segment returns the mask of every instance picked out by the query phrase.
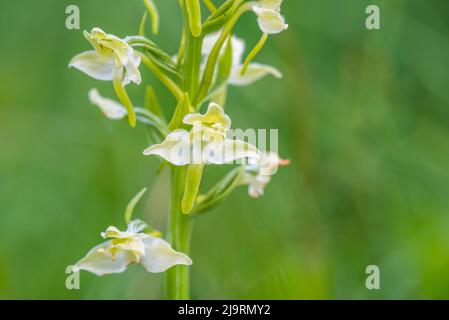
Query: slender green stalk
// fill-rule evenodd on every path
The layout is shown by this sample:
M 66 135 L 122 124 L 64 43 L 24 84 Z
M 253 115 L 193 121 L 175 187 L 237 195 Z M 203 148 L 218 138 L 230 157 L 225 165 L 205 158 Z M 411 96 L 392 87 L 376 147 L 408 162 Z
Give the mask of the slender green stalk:
M 254 3 L 252 2 L 247 2 L 240 6 L 226 24 L 223 29 L 218 39 L 211 52 L 207 61 L 203 77 L 199 88 L 194 100 L 193 101 L 193 105 L 196 106 L 205 98 L 212 83 L 215 67 L 217 63 L 220 53 L 221 49 L 224 44 L 226 40 L 230 35 L 235 25 L 241 16 L 246 12 L 252 10 Z
M 216 6 L 215 6 L 211 0 L 203 0 L 203 2 L 211 13 L 215 13 L 217 10 Z
M 157 65 L 150 60 L 146 55 L 142 53 L 137 51 L 139 55 L 141 58 L 141 60 L 156 77 L 166 86 L 175 97 L 178 101 L 184 96 L 183 92 L 174 81 L 164 74 Z
M 264 33 L 263 34 L 261 38 L 254 48 L 251 51 L 248 55 L 244 62 L 243 67 L 241 71 L 241 76 L 245 75 L 246 72 L 249 66 L 249 65 L 256 56 L 260 51 L 263 47 L 268 37 L 268 34 Z

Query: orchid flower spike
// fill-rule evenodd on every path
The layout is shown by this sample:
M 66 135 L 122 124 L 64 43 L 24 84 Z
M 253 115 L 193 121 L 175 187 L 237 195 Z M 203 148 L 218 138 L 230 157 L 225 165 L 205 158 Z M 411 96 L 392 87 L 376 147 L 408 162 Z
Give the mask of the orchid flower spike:
M 244 40 L 235 36 L 231 36 L 232 56 L 232 65 L 228 84 L 236 86 L 245 86 L 250 85 L 268 75 L 271 75 L 277 78 L 282 78 L 282 73 L 276 68 L 269 65 L 257 63 L 250 63 L 244 75 L 241 74 L 243 66 L 242 60 L 246 45 Z M 211 33 L 205 36 L 203 41 L 202 52 L 203 58 L 202 69 L 204 69 L 207 59 L 220 35 L 220 30 L 219 32 Z M 223 46 L 221 54 L 225 51 Z
M 244 185 L 248 185 L 248 192 L 251 197 L 258 198 L 264 194 L 264 190 L 279 167 L 286 166 L 290 164 L 290 160 L 281 159 L 278 154 L 274 152 L 265 152 L 261 154 L 259 159 L 249 159 L 249 165 L 246 166 L 244 175 L 241 184 Z
M 74 67 L 85 73 L 95 79 L 105 81 L 120 80 L 123 86 L 127 86 L 131 81 L 139 85 L 141 81 L 141 76 L 138 69 L 141 59 L 134 51 L 132 47 L 125 41 L 114 35 L 107 34 L 99 28 L 95 27 L 90 33 L 85 30 L 84 35 L 91 44 L 95 50 L 91 50 L 83 52 L 73 57 L 69 64 L 69 67 Z
M 206 114 L 187 114 L 183 119 L 183 123 L 190 126 L 193 126 L 191 130 L 178 129 L 168 134 L 166 138 L 162 143 L 151 146 L 144 151 L 144 155 L 157 155 L 169 162 L 177 166 L 182 166 L 190 164 L 226 164 L 239 159 L 248 158 L 259 158 L 259 150 L 254 146 L 241 140 L 227 138 L 226 135 L 231 126 L 231 120 L 229 116 L 225 114 L 223 108 L 217 104 L 211 103 L 208 108 Z
M 287 29 L 289 25 L 285 23 L 285 18 L 280 14 L 280 10 L 283 0 L 259 0 L 252 8 L 254 12 L 258 18 L 258 23 L 260 28 L 264 33 L 271 34 L 277 34 Z
M 107 274 L 120 273 L 124 272 L 129 264 L 136 263 L 140 263 L 148 272 L 157 273 L 163 272 L 175 265 L 191 265 L 192 261 L 187 255 L 173 250 L 169 244 L 165 240 L 143 232 L 147 226 L 142 220 L 134 220 L 129 223 L 126 231 L 121 231 L 112 226 L 108 227 L 101 235 L 104 239 L 109 239 L 90 250 L 85 257 L 78 261 L 75 265 L 78 270 L 86 270 L 99 276 Z

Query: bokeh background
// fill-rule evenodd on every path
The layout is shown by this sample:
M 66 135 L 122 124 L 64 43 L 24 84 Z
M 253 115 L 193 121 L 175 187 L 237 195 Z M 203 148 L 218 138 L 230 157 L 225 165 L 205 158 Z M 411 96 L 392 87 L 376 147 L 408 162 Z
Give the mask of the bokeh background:
M 346 299 L 449 298 L 449 86 L 448 1 L 392 0 L 285 0 L 282 11 L 290 25 L 288 32 L 271 37 L 257 61 L 274 65 L 284 72 L 284 80 L 267 78 L 250 87 L 231 89 L 227 108 L 236 128 L 279 128 L 281 155 L 292 160 L 292 165 L 279 171 L 261 199 L 250 199 L 244 187 L 237 190 L 228 201 L 196 222 L 192 247 L 192 297 L 200 299 L 254 298 L 285 299 Z M 81 290 L 68 291 L 65 287 L 65 268 L 76 261 L 101 240 L 100 232 L 110 225 L 123 226 L 123 211 L 129 199 L 145 185 L 150 190 L 135 214 L 158 228 L 165 229 L 169 188 L 168 172 L 157 175 L 158 159 L 142 157 L 141 151 L 148 145 L 143 128 L 131 130 L 125 122 L 109 122 L 88 102 L 87 91 L 93 87 L 112 97 L 111 84 L 94 80 L 66 66 L 73 55 L 90 48 L 81 31 L 96 26 L 120 36 L 136 34 L 144 7 L 140 0 L 58 0 L 22 1 L 0 0 L 0 299 L 161 299 L 162 276 L 147 273 L 139 266 L 133 266 L 125 274 L 100 277 L 81 273 Z M 176 0 L 155 0 L 161 12 L 161 31 L 153 39 L 168 52 L 175 53 L 181 28 L 181 14 Z M 247 14 L 239 23 L 236 34 L 246 40 L 250 48 L 260 37 L 254 15 Z M 381 7 L 381 31 L 368 31 L 365 27 L 365 9 L 371 3 Z M 65 8 L 70 4 L 79 5 L 81 12 L 81 30 L 70 31 L 65 28 Z M 372 264 L 379 266 L 381 273 L 381 290 L 368 291 L 365 287 L 365 268 Z M 167 115 L 175 105 L 170 96 L 148 72 L 143 71 L 144 81 L 155 84 Z M 143 86 L 129 85 L 135 104 L 143 104 Z M 211 184 L 227 170 L 209 167 L 205 184 Z

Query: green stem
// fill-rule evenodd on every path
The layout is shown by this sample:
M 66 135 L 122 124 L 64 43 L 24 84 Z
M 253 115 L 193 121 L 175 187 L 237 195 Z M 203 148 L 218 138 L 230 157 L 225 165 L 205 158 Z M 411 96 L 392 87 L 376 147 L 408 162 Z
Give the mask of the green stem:
M 172 169 L 172 187 L 170 209 L 167 234 L 167 239 L 172 246 L 174 250 L 189 254 L 190 248 L 190 239 L 192 224 L 191 217 L 182 213 L 181 208 L 181 203 L 184 190 L 186 171 L 186 167 L 174 167 Z M 174 300 L 184 300 L 189 299 L 189 266 L 178 265 L 173 267 L 166 272 L 166 289 L 167 299 Z
M 199 85 L 199 77 L 201 62 L 201 51 L 203 36 L 195 37 L 188 32 L 185 36 L 186 38 L 186 48 L 184 60 L 184 90 L 192 97 L 195 95 Z

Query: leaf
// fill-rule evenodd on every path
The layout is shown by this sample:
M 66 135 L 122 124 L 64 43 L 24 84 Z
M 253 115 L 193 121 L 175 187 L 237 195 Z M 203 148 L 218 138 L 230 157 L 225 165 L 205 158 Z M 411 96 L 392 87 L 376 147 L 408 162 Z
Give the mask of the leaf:
M 146 192 L 147 188 L 143 188 L 138 194 L 134 196 L 128 204 L 125 211 L 125 223 L 128 224 L 131 220 L 132 215 L 135 207 L 145 192 Z

